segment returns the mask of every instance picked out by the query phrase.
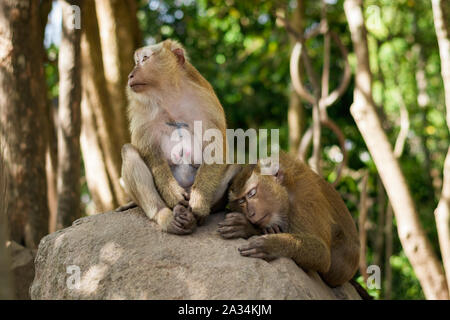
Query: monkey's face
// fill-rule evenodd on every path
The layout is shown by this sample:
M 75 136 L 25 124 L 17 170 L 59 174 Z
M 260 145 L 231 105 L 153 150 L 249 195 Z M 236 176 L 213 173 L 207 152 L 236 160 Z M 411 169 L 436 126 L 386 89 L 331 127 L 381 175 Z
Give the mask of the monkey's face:
M 253 172 L 243 186 L 241 190 L 232 190 L 234 200 L 230 203 L 231 209 L 244 213 L 250 222 L 263 229 L 267 228 L 274 225 L 278 225 L 286 230 L 287 224 L 287 218 L 289 207 L 288 200 L 288 194 L 286 188 L 281 183 L 279 176 L 271 175 L 260 175 L 259 173 Z M 237 179 L 240 179 L 238 174 Z
M 160 48 L 153 46 L 149 46 L 140 49 L 135 52 L 135 67 L 131 72 L 128 77 L 128 85 L 131 90 L 136 93 L 141 93 L 147 91 L 149 89 L 158 85 L 158 74 L 161 62 L 159 61 L 162 48 Z
M 148 46 L 137 50 L 134 56 L 135 66 L 128 77 L 128 86 L 131 92 L 136 94 L 151 93 L 152 89 L 156 89 L 170 85 L 171 81 L 177 74 L 180 63 L 184 63 L 184 49 L 175 47 L 176 43 L 168 42 L 162 42 L 155 45 Z

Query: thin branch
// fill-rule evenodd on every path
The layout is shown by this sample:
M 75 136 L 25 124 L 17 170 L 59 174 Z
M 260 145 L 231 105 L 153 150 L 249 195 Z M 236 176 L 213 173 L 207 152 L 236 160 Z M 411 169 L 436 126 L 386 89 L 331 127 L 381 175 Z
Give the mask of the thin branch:
M 330 34 L 328 33 L 324 35 L 324 43 L 323 64 L 322 78 L 321 87 L 321 101 L 328 96 L 329 92 L 329 86 L 330 64 Z M 321 112 L 325 112 L 325 110 L 327 106 L 322 103 L 319 103 L 320 108 Z
M 346 166 L 348 161 L 348 155 L 347 151 L 345 147 L 345 137 L 342 131 L 341 130 L 334 121 L 328 118 L 324 120 L 323 120 L 321 124 L 325 126 L 332 130 L 336 137 L 337 137 L 343 158 L 336 171 L 336 177 L 334 181 L 333 180 L 333 185 L 336 186 L 340 180 L 343 170 Z
M 302 44 L 299 42 L 297 42 L 294 47 L 291 55 L 290 64 L 290 73 L 293 87 L 298 95 L 312 105 L 316 103 L 316 99 L 304 88 L 302 84 L 302 80 L 299 72 L 298 71 L 299 69 L 300 57 L 302 53 Z
M 342 154 L 343 158 L 336 170 L 336 177 L 332 184 L 336 186 L 338 183 L 348 162 L 348 153 L 345 147 L 345 137 L 341 129 L 337 126 L 333 120 L 328 118 L 321 120 L 321 124 L 326 127 L 330 129 L 337 137 Z M 299 148 L 298 155 L 299 159 L 305 162 L 306 157 L 308 149 L 312 141 L 313 132 L 313 128 L 309 127 L 303 136 Z
M 323 98 L 323 104 L 328 107 L 335 103 L 339 99 L 340 99 L 347 89 L 351 79 L 351 68 L 348 61 L 348 52 L 346 48 L 343 44 L 339 37 L 335 32 L 330 30 L 329 33 L 331 37 L 335 43 L 338 47 L 342 55 L 342 59 L 344 60 L 344 73 L 342 78 L 338 87 L 334 90 L 325 98 Z
M 301 161 L 306 162 L 306 157 L 307 151 L 309 147 L 312 140 L 312 136 L 313 132 L 312 127 L 309 127 L 302 137 L 298 151 L 298 156 Z
M 366 254 L 367 246 L 367 225 L 368 201 L 367 187 L 368 183 L 368 179 L 369 173 L 366 169 L 365 172 L 360 183 L 360 193 L 359 214 L 358 223 L 359 227 L 360 249 L 360 259 L 359 264 L 360 272 L 363 277 L 365 282 L 367 282 L 368 276 L 367 271 Z

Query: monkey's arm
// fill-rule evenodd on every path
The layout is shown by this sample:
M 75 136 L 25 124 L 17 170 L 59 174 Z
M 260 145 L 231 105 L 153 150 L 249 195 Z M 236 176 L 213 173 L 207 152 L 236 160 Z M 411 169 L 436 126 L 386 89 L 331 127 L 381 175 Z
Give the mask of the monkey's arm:
M 257 237 L 250 239 L 248 244 L 238 249 L 242 255 L 249 257 L 259 258 L 267 260 L 271 260 L 280 257 L 286 257 L 291 258 L 301 267 L 310 270 L 314 270 L 320 273 L 325 273 L 329 270 L 331 262 L 331 257 L 330 248 L 319 238 L 311 234 L 307 233 L 289 234 L 291 233 L 282 233 L 278 234 L 271 234 Z
M 200 219 L 206 217 L 210 212 L 211 207 L 212 207 L 216 190 L 219 186 L 225 174 L 227 166 L 224 164 L 202 164 L 199 168 L 193 185 L 191 190 L 189 204 L 195 216 Z
M 158 148 L 156 150 L 149 152 L 147 157 L 144 158 L 145 163 L 150 169 L 152 173 L 156 187 L 161 197 L 164 201 L 168 207 L 173 208 L 179 203 L 183 201 L 187 196 L 186 191 L 178 183 L 173 175 L 171 171 L 168 162 L 162 157 L 162 153 Z

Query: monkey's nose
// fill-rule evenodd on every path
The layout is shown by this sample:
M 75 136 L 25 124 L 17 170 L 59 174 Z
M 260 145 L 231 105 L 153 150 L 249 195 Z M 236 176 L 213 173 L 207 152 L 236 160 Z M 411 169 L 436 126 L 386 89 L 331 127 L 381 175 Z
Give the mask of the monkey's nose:
M 130 79 L 134 78 L 134 72 L 131 72 L 128 77 L 128 79 Z

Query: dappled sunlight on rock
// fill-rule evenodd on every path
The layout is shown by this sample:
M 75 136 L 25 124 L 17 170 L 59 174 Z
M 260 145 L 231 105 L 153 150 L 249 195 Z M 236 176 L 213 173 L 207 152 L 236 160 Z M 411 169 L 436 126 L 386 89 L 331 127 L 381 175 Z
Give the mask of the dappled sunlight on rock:
M 90 295 L 91 294 L 95 293 L 98 287 L 100 281 L 103 280 L 108 270 L 109 266 L 105 264 L 98 264 L 100 265 L 95 265 L 91 267 L 83 277 L 82 277 L 79 290 L 84 294 Z
M 107 244 L 103 246 L 100 252 L 100 259 L 101 261 L 106 263 L 113 264 L 120 258 L 123 252 L 123 249 L 117 244 L 113 242 L 108 242 Z
M 209 217 L 205 225 L 198 228 L 194 234 L 186 236 L 179 236 L 162 233 L 157 226 L 148 219 L 140 209 L 136 208 L 125 212 L 110 212 L 84 218 L 72 227 L 46 237 L 39 248 L 36 260 L 36 275 L 31 290 L 32 299 L 229 299 L 360 299 L 351 284 L 344 284 L 339 291 L 339 296 L 335 294 L 336 289 L 332 289 L 325 285 L 317 274 L 308 275 L 290 259 L 282 258 L 269 263 L 259 259 L 241 257 L 237 249 L 247 241 L 242 239 L 224 240 L 217 233 L 217 225 L 223 218 L 223 214 L 216 214 Z M 78 289 L 71 289 L 66 285 L 69 275 L 65 271 L 66 265 L 76 265 L 80 271 L 80 284 Z M 57 251 L 54 245 L 58 238 L 61 243 Z

